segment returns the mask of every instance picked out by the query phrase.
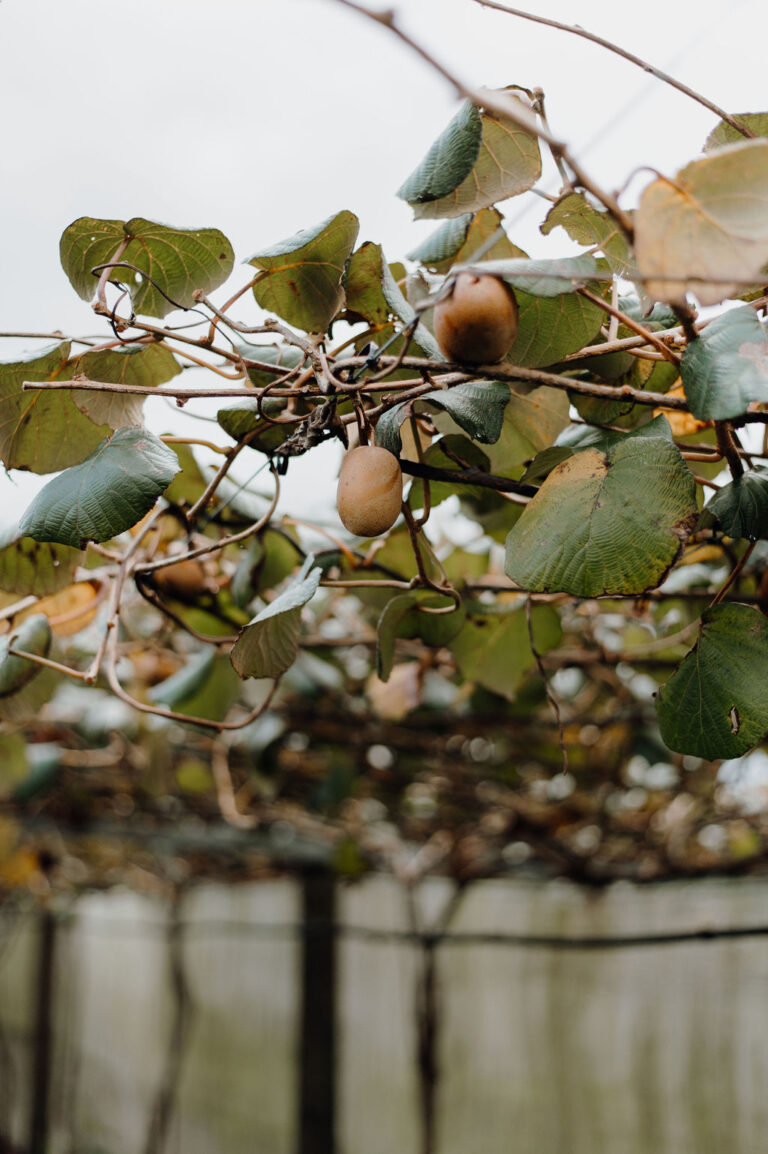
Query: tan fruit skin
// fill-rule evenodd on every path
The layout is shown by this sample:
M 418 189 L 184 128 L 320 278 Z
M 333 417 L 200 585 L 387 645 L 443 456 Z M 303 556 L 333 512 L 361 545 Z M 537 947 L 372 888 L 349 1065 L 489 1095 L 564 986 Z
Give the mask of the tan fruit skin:
M 346 454 L 340 470 L 337 494 L 337 506 L 340 519 L 347 530 L 357 536 L 366 537 L 378 536 L 392 527 L 400 513 L 402 501 L 402 473 L 396 457 L 387 450 L 376 446 L 359 446 Z
M 501 360 L 514 342 L 518 327 L 518 307 L 512 290 L 502 281 L 493 275 L 464 272 L 458 274 L 451 294 L 434 307 L 434 326 L 435 336 L 443 354 L 448 360 L 474 364 L 492 364 Z

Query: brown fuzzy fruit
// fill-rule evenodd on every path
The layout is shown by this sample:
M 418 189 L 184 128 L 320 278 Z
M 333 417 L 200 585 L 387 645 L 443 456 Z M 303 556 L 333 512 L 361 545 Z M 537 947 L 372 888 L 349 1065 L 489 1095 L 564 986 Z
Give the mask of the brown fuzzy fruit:
M 447 360 L 473 364 L 492 364 L 501 360 L 514 342 L 518 327 L 518 308 L 514 293 L 502 280 L 493 275 L 462 272 L 457 275 L 451 294 L 436 305 L 434 311 L 434 330 L 437 341 Z
M 203 592 L 211 591 L 204 567 L 200 561 L 194 558 L 181 560 L 171 565 L 165 566 L 154 571 L 154 581 L 161 591 L 167 595 L 185 601 L 195 601 Z
M 360 537 L 372 537 L 382 534 L 392 527 L 400 512 L 402 501 L 402 473 L 397 458 L 386 449 L 374 446 L 359 446 L 346 453 L 340 470 L 337 494 L 337 507 L 341 521 L 350 532 Z

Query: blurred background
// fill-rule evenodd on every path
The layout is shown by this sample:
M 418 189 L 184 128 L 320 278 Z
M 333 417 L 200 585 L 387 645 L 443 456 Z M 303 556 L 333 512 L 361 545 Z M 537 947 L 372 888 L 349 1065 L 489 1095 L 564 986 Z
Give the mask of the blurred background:
M 614 662 L 595 689 L 565 669 L 555 686 L 574 716 L 567 737 L 579 751 L 566 774 L 538 671 L 531 669 L 513 705 L 480 688 L 469 703 L 433 677 L 424 712 L 409 716 L 405 699 L 380 699 L 372 717 L 361 707 L 371 653 L 350 650 L 340 671 L 306 652 L 289 678 L 287 704 L 227 747 L 232 779 L 221 774 L 220 747 L 182 726 L 142 721 L 106 693 L 69 686 L 34 727 L 35 745 L 4 743 L 0 785 L 0 1149 L 5 1154 L 240 1154 L 459 1154 L 763 1154 L 766 1128 L 768 929 L 765 881 L 768 759 L 762 750 L 723 767 L 668 753 L 648 717 L 652 693 L 670 667 Z M 58 237 L 75 217 L 147 218 L 183 227 L 219 227 L 240 259 L 346 207 L 361 218 L 360 239 L 381 242 L 389 261 L 400 260 L 433 229 L 393 195 L 458 107 L 450 85 L 403 43 L 335 0 L 170 0 L 119 5 L 96 0 L 4 0 L 0 6 L 0 88 L 3 116 L 0 308 L 4 361 L 49 342 L 51 335 L 102 331 L 59 267 Z M 543 87 L 551 126 L 603 186 L 623 189 L 630 208 L 655 169 L 670 174 L 697 154 L 717 117 L 629 63 L 584 40 L 460 0 L 402 0 L 396 15 L 406 32 L 470 85 Z M 766 108 L 764 4 L 648 0 L 641 13 L 597 0 L 546 0 L 546 16 L 580 24 L 628 48 L 736 113 Z M 282 507 L 322 520 L 330 511 L 338 456 L 332 444 L 290 464 Z M 502 206 L 510 239 L 535 256 L 569 252 L 566 240 L 539 234 L 542 201 L 528 193 Z M 636 642 L 627 619 L 574 614 L 571 632 L 594 635 L 608 655 Z M 14 522 L 41 481 L 14 473 L 0 479 L 1 519 Z M 195 415 L 155 398 L 146 407 L 152 429 L 200 434 Z M 550 163 L 541 186 L 556 193 L 560 178 Z M 353 687 L 347 714 L 338 702 Z

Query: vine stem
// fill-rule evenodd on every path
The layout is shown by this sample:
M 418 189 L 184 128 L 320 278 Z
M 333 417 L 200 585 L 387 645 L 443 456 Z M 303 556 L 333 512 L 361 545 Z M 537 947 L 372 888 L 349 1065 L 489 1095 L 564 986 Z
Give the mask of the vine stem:
M 705 96 L 686 85 L 674 77 L 620 46 L 577 25 L 571 25 L 526 11 L 510 7 L 495 0 L 474 0 L 478 5 L 562 31 L 570 33 L 595 43 L 627 60 L 710 110 L 746 138 L 755 138 L 757 134 Z
M 679 367 L 681 356 L 670 349 L 664 341 L 657 337 L 654 333 L 614 306 L 584 287 L 577 288 L 578 294 L 602 309 L 614 319 L 630 329 L 659 351 L 661 355 L 675 366 Z
M 532 598 L 530 594 L 526 598 L 525 605 L 526 621 L 530 647 L 544 685 L 546 696 L 554 714 L 558 730 L 558 739 L 562 757 L 562 773 L 567 774 L 569 766 L 569 757 L 565 737 L 564 726 L 559 702 L 551 688 L 542 657 L 535 644 L 533 635 L 532 614 Z
M 737 563 L 727 579 L 710 604 L 710 607 L 714 606 L 721 602 L 727 592 L 732 586 L 746 564 L 758 541 L 752 541 L 742 556 Z

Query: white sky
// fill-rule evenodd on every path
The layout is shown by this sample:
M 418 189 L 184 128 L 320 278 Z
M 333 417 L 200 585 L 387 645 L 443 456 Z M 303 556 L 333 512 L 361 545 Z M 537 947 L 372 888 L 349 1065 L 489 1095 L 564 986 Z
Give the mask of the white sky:
M 388 32 L 328 0 L 0 0 L 0 106 L 3 110 L 0 239 L 0 330 L 102 331 L 86 304 L 75 295 L 58 263 L 58 240 L 64 228 L 79 215 L 125 219 L 138 215 L 183 227 L 219 226 L 228 236 L 239 259 L 347 207 L 361 218 L 360 240 L 382 241 L 389 260 L 399 259 L 435 227 L 433 222 L 413 224 L 410 209 L 393 195 L 457 108 L 450 86 Z M 710 112 L 616 56 L 579 38 L 481 8 L 471 0 L 401 0 L 395 6 L 403 26 L 441 61 L 474 85 L 543 87 L 551 126 L 600 182 L 616 188 L 640 164 L 671 172 L 695 156 L 716 119 Z M 529 0 L 537 12 L 586 27 L 629 48 L 734 112 L 768 109 L 768 75 L 765 64 L 768 10 L 764 0 L 645 0 L 639 8 L 606 0 Z M 530 251 L 553 252 L 537 234 L 544 203 L 530 196 L 502 205 L 512 239 Z M 0 481 L 0 513 L 18 515 L 29 497 L 30 485 Z M 9 359 L 35 342 L 2 341 L 0 358 Z M 649 176 L 637 174 L 624 203 L 630 206 Z M 151 419 L 170 431 L 172 414 L 161 407 Z M 253 304 L 240 315 L 259 317 Z

